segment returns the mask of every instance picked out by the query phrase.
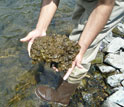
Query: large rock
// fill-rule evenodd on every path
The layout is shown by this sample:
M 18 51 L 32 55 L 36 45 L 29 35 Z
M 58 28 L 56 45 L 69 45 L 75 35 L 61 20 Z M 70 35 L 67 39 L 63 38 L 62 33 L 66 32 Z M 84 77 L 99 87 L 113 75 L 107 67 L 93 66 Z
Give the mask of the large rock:
M 121 85 L 121 82 L 124 78 L 124 74 L 114 74 L 116 75 L 109 76 L 107 79 L 107 83 L 112 87 L 116 87 Z
M 118 54 L 110 53 L 108 54 L 105 59 L 104 62 L 109 63 L 107 64 L 111 65 L 116 68 L 120 69 L 124 69 L 124 52 L 122 52 Z
M 121 106 L 119 107 L 124 107 L 124 88 L 123 90 L 119 90 L 117 91 L 109 97 L 108 96 L 107 100 L 114 103 L 115 104 L 117 104 Z M 117 106 L 112 106 L 115 107 Z M 111 107 L 111 106 L 110 105 L 110 107 Z
M 107 52 L 116 53 L 122 48 L 124 48 L 124 39 L 117 37 L 118 38 L 114 38 L 107 47 Z
M 33 45 L 32 43 L 31 53 L 31 57 L 34 63 L 37 63 L 42 62 L 46 63 L 50 66 L 55 66 L 57 67 L 59 71 L 65 71 L 69 69 L 72 65 L 72 62 L 75 58 L 78 53 L 79 53 L 80 47 L 77 42 L 76 42 L 69 40 L 69 38 L 65 35 L 53 35 L 51 36 L 45 36 L 38 38 L 35 39 Z
M 116 69 L 110 66 L 104 65 L 98 65 L 98 67 L 102 73 L 107 73 L 115 71 Z
M 102 105 L 102 107 L 121 107 L 119 105 L 115 103 L 108 100 L 104 101 L 104 103 Z
M 104 51 L 105 52 L 106 52 L 108 44 L 116 37 L 113 37 L 113 33 L 111 31 L 103 40 L 101 46 L 100 45 L 100 50 Z

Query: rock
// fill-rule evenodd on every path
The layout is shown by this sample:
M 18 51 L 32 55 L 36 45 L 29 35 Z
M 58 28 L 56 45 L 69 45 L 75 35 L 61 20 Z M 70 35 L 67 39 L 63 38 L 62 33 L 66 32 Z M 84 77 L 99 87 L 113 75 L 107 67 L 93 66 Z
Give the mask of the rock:
M 98 65 L 98 67 L 102 73 L 107 73 L 115 71 L 116 69 L 110 66 L 104 65 Z
M 116 87 L 122 85 L 120 83 L 124 78 L 124 74 L 114 74 L 116 75 L 109 76 L 107 79 L 107 83 L 112 87 Z
M 109 97 L 108 96 L 107 100 L 116 104 L 120 105 L 120 107 L 124 107 L 124 88 L 123 90 L 119 90 L 117 91 Z M 115 107 L 114 105 L 113 107 Z
M 114 34 L 114 36 L 119 36 L 124 37 L 124 24 L 122 22 L 118 24 L 117 27 L 115 27 L 112 31 Z
M 124 88 L 124 78 L 121 82 L 121 84 Z
M 124 69 L 120 69 L 121 72 L 124 73 Z
M 79 51 L 80 47 L 77 42 L 76 42 L 69 40 L 69 38 L 64 35 L 55 35 L 51 36 L 46 36 L 35 39 L 35 40 L 32 46 L 31 51 L 31 57 L 33 61 L 33 62 L 37 63 L 39 62 L 43 62 L 49 64 L 50 66 L 54 66 L 58 68 L 59 71 L 63 71 L 67 70 L 71 67 L 72 63 L 72 62 L 75 58 Z
M 124 49 L 124 39 L 123 39 L 119 37 L 115 38 L 114 38 L 107 47 L 107 52 L 116 53 L 122 48 Z
M 119 54 L 117 54 L 109 53 L 106 57 L 104 61 L 105 62 L 110 65 L 111 65 L 116 68 L 120 69 L 124 69 L 124 54 L 123 56 L 124 52 L 123 52 Z
M 104 51 L 105 53 L 107 49 L 106 50 L 107 45 L 116 37 L 113 37 L 113 33 L 111 31 L 103 40 L 101 46 L 100 45 L 100 50 Z
M 114 88 L 113 87 L 112 92 L 115 92 L 119 90 L 123 90 L 124 88 L 124 87 L 120 86 Z
M 115 103 L 108 100 L 104 101 L 104 102 L 101 107 L 121 107 L 119 105 Z
M 103 61 L 104 53 L 100 52 L 99 51 L 96 57 L 91 63 L 94 64 L 99 64 L 103 63 Z

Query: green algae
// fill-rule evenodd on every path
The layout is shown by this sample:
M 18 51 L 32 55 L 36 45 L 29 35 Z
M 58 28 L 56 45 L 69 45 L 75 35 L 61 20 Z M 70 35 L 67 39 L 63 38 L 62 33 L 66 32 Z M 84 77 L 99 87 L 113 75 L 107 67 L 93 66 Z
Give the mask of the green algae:
M 28 90 L 33 86 L 36 86 L 37 82 L 36 79 L 36 75 L 38 75 L 38 72 L 36 70 L 32 70 L 32 71 L 25 72 L 25 73 L 18 77 L 17 78 L 18 83 L 17 84 L 14 88 L 15 93 L 16 94 L 12 96 L 8 101 L 7 107 L 8 106 L 15 105 L 21 101 L 22 100 L 31 95 L 31 91 Z
M 67 70 L 71 67 L 72 63 L 72 62 L 75 58 L 78 53 L 80 48 L 77 42 L 76 42 L 69 40 L 69 38 L 64 35 L 54 35 L 52 36 L 46 36 L 39 38 L 36 39 L 33 44 L 31 50 L 31 57 L 34 63 L 42 62 L 49 63 L 51 65 L 53 65 L 57 67 L 59 71 L 63 71 Z

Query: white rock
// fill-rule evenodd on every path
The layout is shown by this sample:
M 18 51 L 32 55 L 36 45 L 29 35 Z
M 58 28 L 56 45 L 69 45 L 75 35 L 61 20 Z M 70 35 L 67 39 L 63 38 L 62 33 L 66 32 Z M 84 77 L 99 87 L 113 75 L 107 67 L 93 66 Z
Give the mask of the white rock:
M 117 26 L 118 30 L 122 33 L 124 33 L 124 24 L 123 23 L 119 23 Z
M 109 97 L 107 99 L 112 102 L 119 105 L 124 107 L 124 90 L 119 90 L 117 91 Z
M 117 54 L 109 53 L 106 57 L 104 61 L 105 62 L 115 67 L 115 68 L 124 69 L 124 58 L 123 54 Z M 123 51 L 123 53 L 124 53 L 124 52 Z
M 115 71 L 116 69 L 110 66 L 105 65 L 101 65 L 99 66 L 98 66 L 101 72 L 103 73 L 107 73 Z
M 109 76 L 107 79 L 107 83 L 112 87 L 116 87 L 122 85 L 120 83 L 124 78 L 124 74 L 114 74 L 116 75 Z
M 111 31 L 103 40 L 101 46 L 100 45 L 100 50 L 106 51 L 107 49 L 106 50 L 107 45 L 116 37 L 113 37 L 113 33 Z
M 124 73 L 124 69 L 120 69 L 121 72 Z
M 117 53 L 120 48 L 124 48 L 124 39 L 123 39 L 119 37 L 115 38 L 114 38 L 107 47 L 107 52 L 116 53 Z
M 108 99 L 106 100 L 105 100 L 101 107 L 121 107 L 115 103 L 108 100 Z

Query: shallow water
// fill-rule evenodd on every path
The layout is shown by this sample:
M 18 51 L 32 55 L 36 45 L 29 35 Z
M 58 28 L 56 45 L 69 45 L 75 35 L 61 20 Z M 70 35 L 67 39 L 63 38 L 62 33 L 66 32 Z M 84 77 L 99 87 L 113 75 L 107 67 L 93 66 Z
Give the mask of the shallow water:
M 54 88 L 56 87 L 59 79 L 59 74 L 52 73 L 50 68 L 49 70 L 48 67 L 45 73 L 44 70 L 43 64 L 39 65 L 33 65 L 30 58 L 28 57 L 27 48 L 26 50 L 27 44 L 28 43 L 21 43 L 19 40 L 28 34 L 28 32 L 35 28 L 40 10 L 41 2 L 41 0 L 35 0 L 37 1 L 31 0 L 0 0 L 0 107 L 53 107 L 61 107 L 57 105 L 52 105 L 46 102 L 40 101 L 36 96 L 34 92 L 36 87 L 41 84 L 46 84 Z M 71 19 L 72 12 L 74 8 L 75 2 L 74 0 L 61 0 L 61 2 L 58 10 L 56 13 L 54 18 L 51 23 L 47 33 L 50 34 L 57 33 L 62 34 L 66 34 L 68 35 L 71 31 L 73 27 L 73 25 Z M 73 97 L 76 100 L 71 100 L 72 104 L 68 107 L 73 107 L 71 106 L 77 107 L 73 105 L 74 102 L 76 106 L 76 101 L 79 100 L 78 102 L 82 102 L 82 100 L 78 99 L 79 97 L 77 99 L 77 95 Z M 95 102 L 90 103 L 91 104 Z M 94 88 L 93 91 L 95 90 Z
M 42 105 L 44 105 L 44 107 L 48 107 L 50 106 L 43 102 L 39 102 L 37 98 L 34 93 L 34 89 L 36 88 L 37 84 L 38 83 L 32 83 L 32 81 L 29 81 L 24 78 L 30 78 L 29 76 L 23 78 L 28 72 L 30 76 L 32 71 L 36 71 L 39 67 L 32 65 L 31 60 L 28 56 L 26 47 L 28 43 L 22 43 L 18 40 L 23 37 L 30 31 L 35 28 L 40 10 L 41 2 L 41 0 L 35 0 L 37 1 L 31 0 L 0 0 L 0 107 L 6 107 L 10 106 L 15 107 L 36 107 Z M 69 34 L 72 28 L 71 18 L 73 7 L 74 9 L 75 2 L 74 0 L 70 0 L 66 1 L 67 0 L 62 0 L 60 4 L 59 8 L 49 28 L 48 33 L 49 34 L 56 33 L 65 34 Z M 41 83 L 44 84 L 48 84 L 55 87 L 56 79 L 54 79 L 59 77 L 53 73 L 51 73 L 48 75 L 49 80 L 47 80 L 45 72 L 41 74 L 45 75 L 41 77 Z M 26 95 L 24 96 L 17 97 L 22 94 Z M 28 85 L 26 84 L 27 80 L 30 84 Z M 22 86 L 24 88 L 19 88 Z M 25 92 L 22 91 L 25 90 Z

